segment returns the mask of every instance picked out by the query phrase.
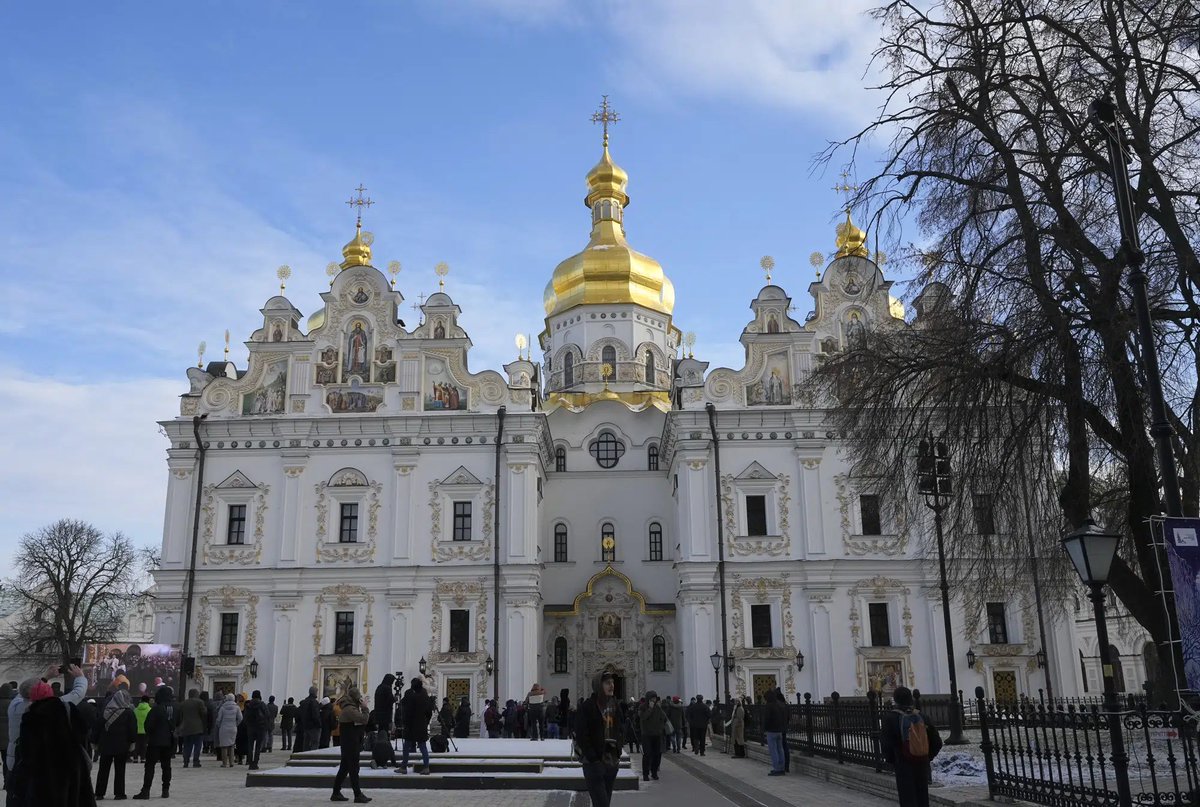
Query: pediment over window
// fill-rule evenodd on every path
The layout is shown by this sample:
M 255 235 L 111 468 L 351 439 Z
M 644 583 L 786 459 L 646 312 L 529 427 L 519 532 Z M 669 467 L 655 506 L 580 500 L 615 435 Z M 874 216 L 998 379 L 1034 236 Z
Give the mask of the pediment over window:
M 452 472 L 439 483 L 443 485 L 471 485 L 482 486 L 483 482 L 478 479 L 474 474 L 463 466 L 459 466 L 456 470 Z
M 772 473 L 755 460 L 735 478 L 742 480 L 747 480 L 768 479 L 773 480 L 777 478 L 776 474 Z
M 365 475 L 360 471 L 354 468 L 346 467 L 336 472 L 332 475 L 327 483 L 329 487 L 365 487 L 370 484 Z
M 257 487 L 247 476 L 240 471 L 236 471 L 215 487 L 218 489 L 230 489 L 253 488 Z

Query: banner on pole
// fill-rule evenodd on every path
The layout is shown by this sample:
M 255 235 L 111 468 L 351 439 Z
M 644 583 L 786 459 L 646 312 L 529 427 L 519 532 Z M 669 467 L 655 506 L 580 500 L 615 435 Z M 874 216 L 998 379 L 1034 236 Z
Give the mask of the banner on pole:
M 1187 687 L 1194 691 L 1200 691 L 1200 519 L 1188 518 L 1165 518 L 1163 528 L 1175 598 Z

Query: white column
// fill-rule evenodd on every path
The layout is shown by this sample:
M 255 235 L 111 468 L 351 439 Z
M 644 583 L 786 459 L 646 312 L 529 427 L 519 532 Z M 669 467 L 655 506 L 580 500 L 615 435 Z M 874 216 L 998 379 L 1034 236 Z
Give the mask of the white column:
M 682 653 L 680 667 L 683 673 L 682 682 L 684 693 L 688 698 L 700 693 L 711 693 L 713 685 L 713 673 L 709 656 L 720 646 L 712 603 L 715 599 L 715 593 L 703 594 L 691 592 L 684 596 L 679 614 L 680 642 Z
M 412 555 L 413 529 L 415 510 L 413 506 L 412 495 L 416 464 L 416 456 L 406 455 L 394 457 L 395 479 L 395 488 L 389 521 L 391 525 L 390 534 L 391 551 L 390 556 L 395 561 L 409 559 Z
M 801 674 L 801 682 L 807 680 L 808 684 L 800 687 L 801 691 L 810 691 L 816 702 L 837 688 L 835 674 L 835 650 L 832 633 L 832 623 L 828 603 L 832 600 L 833 591 L 814 592 L 810 590 L 808 597 L 810 604 L 809 615 L 810 649 L 804 650 L 807 661 L 805 669 Z M 855 671 L 850 669 L 845 677 L 847 681 L 853 681 Z
M 289 692 L 299 692 L 301 680 L 291 675 L 293 671 L 298 669 L 305 673 L 305 665 L 295 664 L 292 656 L 293 628 L 298 598 L 278 598 L 273 598 L 272 652 L 264 671 L 270 687 L 269 694 L 277 695 L 277 703 L 286 703 Z
M 280 525 L 276 542 L 279 549 L 279 566 L 291 567 L 299 564 L 300 538 L 305 526 L 302 483 L 307 458 L 298 458 L 284 457 L 283 468 L 285 475 L 283 493 L 280 499 L 280 513 L 282 517 L 273 520 Z
M 675 464 L 679 481 L 676 515 L 682 560 L 709 560 L 715 556 L 715 525 L 716 511 L 712 479 L 712 466 L 708 463 L 708 451 L 689 451 Z
M 507 458 L 507 473 L 501 483 L 500 495 L 504 497 L 501 509 L 501 516 L 504 520 L 501 530 L 501 540 L 505 551 L 504 556 L 505 563 L 522 564 L 537 563 L 537 470 L 530 457 L 521 454 Z
M 820 457 L 806 456 L 798 451 L 799 466 L 800 498 L 803 518 L 797 518 L 797 523 L 801 524 L 804 531 L 803 544 L 805 556 L 821 556 L 827 553 L 826 539 L 824 527 L 820 467 Z
M 500 693 L 519 699 L 537 679 L 538 671 L 537 660 L 539 624 L 536 598 L 531 597 L 511 597 L 504 600 L 506 605 L 503 624 L 501 669 L 496 672 L 501 675 L 500 684 Z
M 190 559 L 196 479 L 193 472 L 195 461 L 193 457 L 179 456 L 168 459 L 169 472 L 163 531 L 163 551 L 162 568 L 181 567 L 185 569 Z
M 421 657 L 420 653 L 409 647 L 410 629 L 410 621 L 413 616 L 414 598 L 392 598 L 388 600 L 389 614 L 389 636 L 386 668 L 384 672 L 404 671 L 407 680 L 419 674 L 418 662 Z

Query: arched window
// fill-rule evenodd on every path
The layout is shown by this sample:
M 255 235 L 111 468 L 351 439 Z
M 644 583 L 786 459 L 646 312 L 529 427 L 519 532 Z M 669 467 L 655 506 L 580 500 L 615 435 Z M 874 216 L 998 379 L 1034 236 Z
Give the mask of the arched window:
M 652 640 L 652 672 L 667 672 L 667 667 L 666 641 L 664 637 L 660 635 L 655 635 Z
M 555 526 L 554 533 L 554 539 L 553 554 L 554 562 L 559 563 L 567 562 L 568 558 L 568 532 L 565 524 L 560 523 Z
M 563 358 L 563 387 L 569 387 L 574 385 L 574 355 L 569 349 Z
M 615 529 L 611 522 L 607 522 L 602 525 L 601 532 L 601 537 L 602 561 L 610 562 L 615 561 Z
M 645 360 L 645 382 L 649 385 L 656 385 L 656 363 L 653 353 L 647 350 Z
M 568 673 L 568 646 L 566 638 L 561 636 L 555 639 L 554 646 L 554 674 L 563 674 Z
M 651 444 L 648 448 L 647 452 L 648 470 L 655 471 L 659 471 L 659 449 L 657 444 Z
M 566 452 L 565 447 L 559 446 L 555 449 L 555 470 L 558 472 L 564 472 L 567 470 L 566 459 Z
M 608 364 L 612 367 L 613 377 L 616 377 L 617 359 L 616 348 L 610 345 L 603 347 L 601 353 L 601 358 L 602 364 Z
M 773 315 L 768 318 L 767 327 L 767 333 L 779 333 L 779 325 L 777 319 Z
M 659 561 L 663 560 L 663 538 L 661 525 L 657 522 L 652 522 L 649 527 L 649 560 L 654 561 Z
M 589 451 L 601 467 L 607 469 L 615 466 L 625 451 L 625 445 L 609 430 L 600 431 L 599 436 L 589 444 Z

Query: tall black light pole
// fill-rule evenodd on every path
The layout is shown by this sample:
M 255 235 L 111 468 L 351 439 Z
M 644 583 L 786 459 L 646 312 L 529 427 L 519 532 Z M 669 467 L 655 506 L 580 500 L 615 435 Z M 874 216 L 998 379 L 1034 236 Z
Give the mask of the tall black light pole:
M 948 444 L 943 440 L 936 440 L 928 437 L 920 441 L 918 456 L 918 489 L 934 516 L 939 564 L 940 582 L 951 699 L 950 722 L 950 734 L 944 742 L 949 745 L 959 745 L 968 743 L 963 735 L 961 707 L 959 701 L 948 583 L 944 547 L 942 513 L 949 505 L 952 492 L 951 468 Z
M 714 702 L 720 703 L 720 691 L 719 674 L 722 664 L 722 655 L 718 652 L 714 652 L 710 657 L 714 672 Z
M 720 449 L 716 425 L 716 408 L 711 402 L 706 404 L 714 455 L 714 474 L 718 555 L 718 576 L 720 603 L 721 637 L 721 646 L 719 656 L 729 657 L 727 627 L 725 567 L 723 522 L 724 518 L 721 494 Z M 730 676 L 727 668 L 724 678 L 724 694 L 727 703 L 730 696 Z M 719 700 L 720 692 L 719 687 L 714 696 Z M 714 666 L 718 671 L 720 666 Z
M 1104 708 L 1110 736 L 1110 757 L 1116 780 L 1119 807 L 1130 807 L 1132 800 L 1128 768 L 1128 758 L 1123 741 L 1123 724 L 1117 708 L 1117 698 L 1114 677 L 1112 650 L 1109 644 L 1104 603 L 1105 597 L 1103 587 L 1107 580 L 1120 540 L 1120 535 L 1101 532 L 1090 520 L 1081 527 L 1065 536 L 1062 543 L 1082 581 L 1090 588 L 1089 596 L 1093 603 L 1104 687 Z
M 1129 271 L 1129 284 L 1137 320 L 1137 329 L 1142 367 L 1145 378 L 1151 416 L 1150 432 L 1155 444 L 1167 516 L 1181 517 L 1183 512 L 1179 481 L 1171 443 L 1173 432 L 1167 416 L 1147 294 L 1147 277 L 1144 271 L 1145 254 L 1141 249 L 1126 153 L 1116 107 L 1108 94 L 1092 103 L 1089 108 L 1089 119 L 1103 136 L 1107 147 L 1121 234 L 1120 256 Z M 1180 636 L 1171 574 L 1163 568 L 1164 560 L 1162 553 L 1156 553 L 1156 559 L 1168 625 L 1172 654 L 1176 653 L 1175 643 Z M 1173 675 L 1173 683 L 1177 692 L 1187 684 L 1179 679 L 1177 671 Z

